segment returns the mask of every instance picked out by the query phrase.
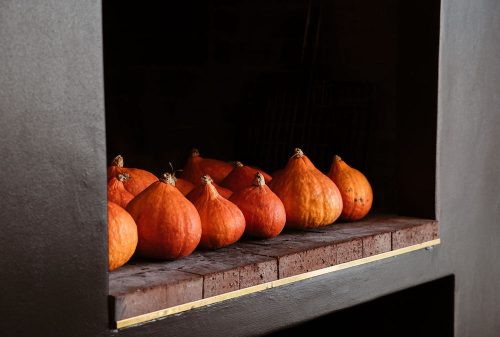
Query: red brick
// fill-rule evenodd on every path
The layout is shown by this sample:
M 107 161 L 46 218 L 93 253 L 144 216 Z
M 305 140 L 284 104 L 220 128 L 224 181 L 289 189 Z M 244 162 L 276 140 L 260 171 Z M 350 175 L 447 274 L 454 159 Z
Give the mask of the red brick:
M 203 275 L 204 279 L 203 286 L 203 297 L 206 298 L 236 290 L 240 289 L 239 278 L 239 271 L 237 268 L 231 270 L 223 271 L 219 271 Z
M 287 231 L 276 238 L 267 240 L 247 240 L 216 251 L 197 251 L 188 257 L 172 262 L 139 260 L 110 273 L 110 295 L 114 298 L 115 319 L 118 320 L 201 299 L 203 295 L 208 297 L 263 283 L 338 264 L 439 238 L 437 221 L 431 220 L 393 216 L 371 216 L 362 221 L 350 223 L 337 223 L 329 226 L 307 231 Z
M 332 240 L 322 233 L 313 232 L 303 233 L 292 232 L 273 239 L 258 242 L 254 241 L 245 243 L 238 244 L 238 247 L 254 254 L 261 254 L 267 256 L 278 258 L 278 266 L 279 278 L 287 277 L 310 271 L 319 269 L 334 265 L 336 262 L 336 254 L 335 245 Z
M 114 316 L 115 320 L 119 320 L 155 311 L 169 307 L 201 299 L 203 288 L 203 278 L 197 275 L 174 270 L 165 270 L 143 271 L 137 268 L 125 268 L 130 266 L 126 266 L 110 274 L 110 294 L 114 299 Z
M 327 245 L 329 246 L 318 247 L 313 249 L 291 254 L 285 255 L 278 258 L 279 274 L 279 279 L 307 272 L 331 266 L 336 264 L 336 250 L 334 245 Z
M 362 258 L 362 239 L 356 239 L 354 240 L 340 243 L 336 245 L 337 264 L 339 264 L 351 261 Z
M 383 234 L 378 234 L 370 236 L 364 237 L 362 238 L 363 252 L 362 257 L 366 257 L 383 253 L 391 251 L 391 233 L 381 233 Z
M 430 221 L 430 222 L 417 226 L 405 228 L 400 230 L 394 231 L 392 234 L 392 250 L 400 249 L 406 247 L 430 241 L 437 238 L 438 232 L 438 224 L 434 221 Z
M 203 277 L 203 297 L 205 298 L 272 281 L 277 279 L 277 261 L 275 258 L 248 253 L 234 246 L 230 246 L 216 251 L 197 251 L 192 255 L 184 259 L 168 263 L 165 268 L 180 270 L 196 274 Z

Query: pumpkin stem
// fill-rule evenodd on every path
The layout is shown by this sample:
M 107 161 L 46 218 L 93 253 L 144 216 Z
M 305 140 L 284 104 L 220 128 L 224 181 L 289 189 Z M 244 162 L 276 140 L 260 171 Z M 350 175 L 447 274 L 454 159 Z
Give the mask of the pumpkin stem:
M 175 186 L 175 182 L 176 180 L 173 174 L 167 172 L 163 174 L 162 175 L 160 179 L 161 182 L 169 184 L 173 186 Z
M 130 177 L 131 176 L 127 173 L 121 173 L 123 174 L 118 174 L 117 179 L 121 182 L 123 182 L 129 179 Z
M 191 152 L 191 157 L 196 157 L 200 156 L 199 150 L 197 148 L 193 148 Z
M 295 148 L 294 151 L 294 155 L 292 157 L 296 158 L 300 158 L 304 156 L 304 155 L 303 151 L 299 148 Z
M 259 172 L 257 172 L 253 181 L 253 185 L 258 187 L 266 185 L 265 184 L 265 180 L 263 175 Z
M 203 175 L 201 178 L 202 184 L 205 185 L 211 184 L 213 183 L 213 179 L 208 175 Z
M 169 164 L 171 170 L 171 174 L 174 176 L 175 180 L 177 180 L 176 175 L 177 172 L 181 172 L 184 170 L 180 169 L 175 170 L 172 163 L 170 161 Z
M 243 167 L 244 166 L 240 161 L 236 161 L 235 163 L 234 161 L 234 166 L 237 167 Z
M 339 162 L 343 161 L 342 160 L 342 158 L 340 156 L 336 155 L 334 157 L 334 161 Z
M 113 160 L 111 164 L 111 166 L 123 167 L 124 165 L 124 161 L 123 156 L 119 155 L 117 155 Z

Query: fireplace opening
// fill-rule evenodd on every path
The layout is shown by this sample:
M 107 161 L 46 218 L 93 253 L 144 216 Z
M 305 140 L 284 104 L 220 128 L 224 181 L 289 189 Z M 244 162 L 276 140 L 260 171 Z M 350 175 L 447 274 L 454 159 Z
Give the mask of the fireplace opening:
M 117 153 L 124 156 L 126 166 L 143 168 L 158 175 L 172 168 L 181 169 L 192 148 L 198 148 L 202 156 L 257 166 L 271 173 L 283 167 L 296 147 L 300 147 L 320 170 L 327 172 L 335 153 L 366 175 L 373 187 L 374 199 L 371 215 L 390 214 L 395 229 L 379 223 L 378 233 L 365 223 L 362 232 L 370 238 L 355 237 L 341 249 L 333 243 L 319 248 L 314 232 L 307 243 L 300 241 L 312 256 L 311 261 L 326 261 L 314 254 L 336 249 L 337 260 L 328 265 L 344 263 L 376 254 L 389 253 L 437 239 L 437 223 L 421 219 L 435 219 L 435 172 L 440 1 L 412 2 L 400 0 L 384 0 L 375 2 L 334 0 L 275 0 L 235 1 L 217 0 L 151 1 L 139 4 L 129 1 L 103 1 L 106 133 L 108 164 Z M 114 319 L 118 321 L 166 308 L 163 302 L 153 309 L 147 299 L 136 299 L 134 289 L 112 288 L 112 281 L 122 285 L 136 273 L 132 264 L 130 269 L 110 276 L 110 293 L 116 289 Z M 271 276 L 264 283 L 299 273 L 307 273 L 326 266 L 302 265 L 282 275 L 276 275 L 284 259 L 281 252 L 266 256 Z M 176 270 L 185 282 L 206 286 L 207 276 L 199 271 L 186 275 Z M 236 261 L 231 270 L 239 272 L 243 267 Z M 421 218 L 416 221 L 398 218 L 397 215 Z M 236 281 L 230 284 L 240 291 L 243 286 Z M 189 300 L 202 299 L 202 290 Z M 162 292 L 172 285 L 161 284 Z M 186 301 L 167 304 L 182 306 Z M 298 256 L 304 252 L 286 252 Z M 349 224 L 341 224 L 349 231 Z
M 454 276 L 448 276 L 443 278 L 387 295 L 369 302 L 338 311 L 298 325 L 268 334 L 269 337 L 275 337 L 297 335 L 309 335 L 311 331 L 322 332 L 326 335 L 351 336 L 361 336 L 368 335 L 392 337 L 397 337 L 401 336 L 414 337 L 426 336 L 431 337 L 454 337 Z
M 439 1 L 411 3 L 397 0 L 386 0 L 374 2 L 359 1 L 294 0 L 288 1 L 154 1 L 139 5 L 130 1 L 120 2 L 104 1 L 104 28 L 107 161 L 121 153 L 130 167 L 142 167 L 159 175 L 169 169 L 169 161 L 177 168 L 182 168 L 191 148 L 197 147 L 203 156 L 242 162 L 272 172 L 284 166 L 295 147 L 301 147 L 320 170 L 327 171 L 335 153 L 368 176 L 374 191 L 373 211 L 434 218 L 434 192 L 439 22 Z

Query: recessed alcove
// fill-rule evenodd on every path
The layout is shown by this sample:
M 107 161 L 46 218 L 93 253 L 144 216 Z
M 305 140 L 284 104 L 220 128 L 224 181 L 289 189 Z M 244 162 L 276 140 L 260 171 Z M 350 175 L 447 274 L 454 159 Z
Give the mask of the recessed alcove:
M 369 221 L 388 214 L 394 227 L 386 228 L 387 223 L 376 221 L 373 228 L 384 227 L 385 231 L 367 234 L 367 224 L 350 223 L 333 224 L 325 232 L 341 232 L 350 226 L 364 229 L 353 237 L 363 246 L 363 237 L 377 235 L 393 238 L 394 233 L 402 229 L 393 224 L 403 217 L 411 217 L 419 227 L 432 222 L 435 230 L 420 237 L 419 242 L 409 240 L 406 248 L 439 239 L 435 217 L 435 177 L 438 55 L 439 39 L 439 1 L 420 3 L 392 0 L 374 2 L 358 1 L 230 1 L 214 0 L 210 1 L 150 2 L 139 5 L 129 1 L 103 3 L 106 118 L 106 135 L 108 162 L 117 154 L 123 154 L 127 166 L 144 168 L 158 175 L 170 169 L 169 162 L 177 169 L 182 168 L 191 148 L 197 147 L 203 156 L 255 165 L 270 173 L 284 166 L 294 147 L 301 147 L 320 170 L 327 171 L 334 154 L 339 154 L 350 164 L 366 174 L 374 189 L 374 204 Z M 135 259 L 124 269 L 142 268 L 140 263 L 152 263 Z M 302 233 L 304 242 L 317 239 L 319 233 Z M 186 297 L 185 301 L 170 303 L 175 306 L 201 299 Z M 282 238 L 260 244 L 274 246 Z M 389 249 L 376 254 L 382 254 L 393 250 L 393 240 Z M 303 273 L 326 268 L 326 264 Z M 336 242 L 321 247 L 338 247 Z M 160 306 L 149 311 L 168 309 Z M 151 288 L 146 279 L 143 288 Z M 114 321 L 130 317 L 113 317 Z M 301 254 L 312 249 L 308 245 Z

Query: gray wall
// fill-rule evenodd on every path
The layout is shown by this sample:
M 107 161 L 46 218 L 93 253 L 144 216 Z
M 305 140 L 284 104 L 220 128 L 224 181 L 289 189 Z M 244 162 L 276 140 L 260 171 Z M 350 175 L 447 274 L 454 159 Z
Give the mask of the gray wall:
M 456 273 L 456 326 L 457 336 L 498 336 L 500 332 L 500 292 L 496 289 L 500 283 L 500 266 L 498 259 L 500 252 L 500 75 L 500 1 L 492 0 L 470 1 L 454 1 L 446 0 L 442 8 L 442 24 L 440 70 L 440 93 L 439 97 L 437 194 L 439 219 L 442 225 L 444 243 L 439 258 L 439 269 Z
M 191 335 L 222 335 L 221 326 L 227 335 L 249 335 L 249 325 L 254 333 L 273 330 L 291 323 L 308 319 L 426 281 L 450 274 L 456 274 L 456 336 L 496 336 L 500 330 L 500 294 L 496 288 L 500 281 L 500 269 L 496 257 L 500 255 L 500 182 L 497 176 L 500 166 L 500 27 L 500 2 L 492 0 L 443 0 L 440 68 L 437 173 L 438 218 L 441 224 L 442 245 L 431 251 L 421 251 L 268 291 L 116 333 L 108 330 L 106 259 L 105 159 L 100 2 L 95 0 L 25 1 L 3 0 L 0 4 L 0 153 L 2 160 L 0 226 L 0 310 L 2 336 L 93 336 L 98 334 L 126 336 Z M 242 315 L 246 317 L 245 325 L 237 320 Z M 279 320 L 268 319 L 272 315 L 278 315 Z
M 107 328 L 107 242 L 105 194 L 105 144 L 102 61 L 101 5 L 99 0 L 54 0 L 34 1 L 2 0 L 0 4 L 0 154 L 1 159 L 0 190 L 1 195 L 0 218 L 0 336 L 36 335 L 41 336 L 91 336 Z

